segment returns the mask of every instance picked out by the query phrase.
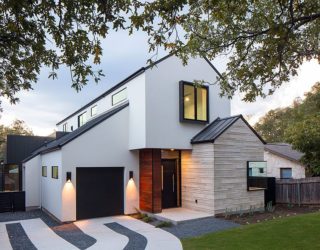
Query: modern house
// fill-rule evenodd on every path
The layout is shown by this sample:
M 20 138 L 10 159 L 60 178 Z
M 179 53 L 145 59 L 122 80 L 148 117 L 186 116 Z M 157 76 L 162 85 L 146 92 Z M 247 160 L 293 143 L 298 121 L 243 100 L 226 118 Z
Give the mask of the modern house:
M 201 58 L 191 58 L 186 66 L 177 57 L 169 55 L 156 62 L 153 67 L 143 67 L 57 124 L 57 130 L 69 133 L 40 147 L 24 160 L 26 202 L 28 207 L 41 207 L 62 221 L 72 221 L 80 219 L 114 215 L 135 213 L 137 209 L 151 213 L 160 213 L 163 209 L 181 207 L 203 212 L 213 215 L 223 212 L 227 209 L 247 209 L 251 206 L 260 206 L 264 201 L 264 190 L 247 191 L 247 166 L 250 161 L 258 162 L 264 160 L 264 141 L 245 120 L 241 115 L 230 117 L 230 100 L 219 95 L 220 90 L 217 84 L 194 85 L 194 80 L 203 80 L 207 82 L 215 82 L 219 73 L 208 60 Z
M 302 164 L 300 160 L 303 155 L 303 153 L 293 149 L 290 144 L 282 143 L 267 143 L 265 147 L 264 157 L 267 162 L 267 175 L 270 176 L 275 177 L 278 179 L 298 179 L 306 177 L 306 167 Z

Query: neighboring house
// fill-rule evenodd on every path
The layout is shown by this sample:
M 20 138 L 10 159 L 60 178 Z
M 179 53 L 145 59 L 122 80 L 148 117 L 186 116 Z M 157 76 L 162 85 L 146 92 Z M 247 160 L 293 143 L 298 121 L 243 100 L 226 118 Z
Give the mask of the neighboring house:
M 294 179 L 305 178 L 306 174 L 305 173 L 305 166 L 299 161 L 304 154 L 294 149 L 293 150 L 291 144 L 281 143 L 267 143 L 265 147 L 264 157 L 267 162 L 267 175 L 271 177 L 275 177 L 281 179 L 288 179 L 292 178 Z
M 183 207 L 212 214 L 222 213 L 227 209 L 248 209 L 252 206 L 259 206 L 264 203 L 264 190 L 250 192 L 247 188 L 247 161 L 264 161 L 264 142 L 241 115 L 230 117 L 230 100 L 219 95 L 220 90 L 218 84 L 199 86 L 195 86 L 192 82 L 197 79 L 213 82 L 219 74 L 208 60 L 200 58 L 191 58 L 185 67 L 176 56 L 166 56 L 151 67 L 142 68 L 57 124 L 57 129 L 69 132 L 65 136 L 44 145 L 24 160 L 26 200 L 28 206 L 40 206 L 61 221 L 66 221 L 103 216 L 135 213 L 138 209 L 152 213 L 160 213 L 162 209 L 174 207 Z

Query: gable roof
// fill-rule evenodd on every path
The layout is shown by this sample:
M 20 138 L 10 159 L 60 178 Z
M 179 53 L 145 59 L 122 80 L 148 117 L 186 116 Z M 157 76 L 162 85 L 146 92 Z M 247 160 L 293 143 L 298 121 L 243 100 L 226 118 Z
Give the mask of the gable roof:
M 113 108 L 93 119 L 89 121 L 85 124 L 74 131 L 66 134 L 63 136 L 57 139 L 45 144 L 41 147 L 36 150 L 28 157 L 21 162 L 26 162 L 38 155 L 44 153 L 52 151 L 59 149 L 63 146 L 80 136 L 88 131 L 97 125 L 106 120 L 126 107 L 130 105 L 128 101 L 123 103 L 118 106 Z
M 68 116 L 62 120 L 55 125 L 59 125 L 63 123 L 78 113 L 89 107 L 112 92 L 118 89 L 127 83 L 143 73 L 147 70 L 158 64 L 163 61 L 172 56 L 174 54 L 169 54 L 149 65 L 145 67 L 142 67 L 112 87 L 99 96 L 94 99 L 85 105 Z M 205 60 L 210 66 L 217 74 L 222 79 L 222 75 L 206 57 L 204 57 Z
M 269 143 L 265 145 L 265 150 L 279 156 L 298 163 L 302 165 L 302 164 L 300 161 L 301 158 L 304 154 L 292 148 L 292 145 L 284 143 Z
M 224 118 L 218 118 L 208 125 L 201 131 L 191 139 L 191 143 L 194 144 L 211 142 L 212 143 L 230 127 L 238 120 L 240 119 L 244 121 L 244 122 L 260 140 L 264 145 L 266 143 L 265 142 L 262 138 L 251 126 L 243 117 L 242 115 L 238 115 L 236 116 L 232 116 Z

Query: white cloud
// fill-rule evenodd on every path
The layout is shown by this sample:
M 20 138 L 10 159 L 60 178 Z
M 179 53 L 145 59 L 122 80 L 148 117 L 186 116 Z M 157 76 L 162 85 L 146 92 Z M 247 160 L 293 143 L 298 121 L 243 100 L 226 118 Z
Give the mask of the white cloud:
M 306 92 L 310 91 L 315 82 L 320 81 L 320 64 L 315 60 L 311 60 L 313 61 L 306 62 L 300 67 L 299 71 L 298 76 L 293 77 L 289 82 L 283 84 L 273 95 L 266 98 L 259 98 L 253 103 L 247 103 L 241 100 L 240 94 L 236 96 L 232 99 L 231 106 L 232 114 L 241 114 L 246 115 L 250 117 L 249 122 L 252 124 L 256 123 L 264 114 L 270 110 L 280 107 L 285 107 L 291 105 L 295 98 L 299 97 L 303 98 Z

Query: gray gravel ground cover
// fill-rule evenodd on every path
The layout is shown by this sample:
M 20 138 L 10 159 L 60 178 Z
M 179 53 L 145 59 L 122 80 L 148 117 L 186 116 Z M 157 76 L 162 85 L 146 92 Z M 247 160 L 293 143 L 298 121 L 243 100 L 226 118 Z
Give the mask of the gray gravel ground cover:
M 129 240 L 128 244 L 125 246 L 124 250 L 143 250 L 146 248 L 147 242 L 147 238 L 142 235 L 123 226 L 119 224 L 114 222 L 115 223 L 110 223 L 104 224 L 108 227 L 114 231 L 120 234 L 127 236 Z
M 239 227 L 240 225 L 233 222 L 215 218 L 213 217 L 208 217 L 210 218 L 205 218 L 192 220 L 183 222 L 181 222 L 177 225 L 173 225 L 172 227 L 168 227 L 162 228 L 164 230 L 171 233 L 180 239 L 199 236 L 213 232 L 221 231 L 224 230 L 236 227 Z
M 59 236 L 75 246 L 80 249 L 86 249 L 96 243 L 96 239 L 86 234 L 79 229 L 75 224 L 71 223 L 61 223 L 55 220 L 42 211 L 40 210 L 33 210 L 31 211 L 24 212 L 4 213 L 0 213 L 0 222 L 5 222 L 23 220 L 39 218 L 43 221 Z M 14 229 L 10 232 L 15 235 Z M 13 248 L 16 249 L 22 249 L 20 248 Z M 19 230 L 17 233 L 21 233 Z M 18 227 L 16 227 L 18 231 Z

